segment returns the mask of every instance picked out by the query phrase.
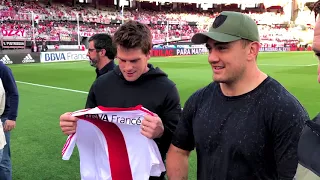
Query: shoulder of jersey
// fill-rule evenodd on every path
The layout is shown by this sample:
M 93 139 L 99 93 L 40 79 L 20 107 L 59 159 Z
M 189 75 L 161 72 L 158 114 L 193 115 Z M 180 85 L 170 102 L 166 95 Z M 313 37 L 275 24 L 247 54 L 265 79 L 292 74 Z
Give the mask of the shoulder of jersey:
M 139 111 L 143 112 L 147 114 L 153 115 L 153 113 L 149 110 L 141 105 L 136 105 L 138 106 L 126 108 L 112 107 L 108 107 L 98 106 L 94 108 L 83 109 L 75 111 L 72 114 L 72 116 L 79 116 L 87 114 L 97 114 L 101 113 L 110 112 L 133 111 Z

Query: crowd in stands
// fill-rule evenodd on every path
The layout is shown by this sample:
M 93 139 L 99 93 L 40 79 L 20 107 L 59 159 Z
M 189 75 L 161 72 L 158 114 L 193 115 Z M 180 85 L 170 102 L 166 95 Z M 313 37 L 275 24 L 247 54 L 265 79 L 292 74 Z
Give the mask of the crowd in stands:
M 59 4 L 54 4 L 50 6 L 36 2 L 27 2 L 0 0 L 0 27 L 1 29 L 0 34 L 5 37 L 8 36 L 42 39 L 53 41 L 76 41 L 79 32 L 81 36 L 88 36 L 93 33 L 102 32 L 113 34 L 122 21 L 135 20 L 148 24 L 152 32 L 155 44 L 168 40 L 185 39 L 190 39 L 195 33 L 200 32 L 207 31 L 217 13 L 182 13 L 160 12 L 154 12 L 142 10 L 126 10 L 123 12 L 108 8 L 96 9 L 89 7 L 70 7 Z M 275 44 L 278 46 L 292 45 L 297 44 L 299 38 L 291 33 L 292 28 L 280 27 L 274 24 L 281 24 L 287 21 L 287 18 L 281 13 L 267 12 L 262 14 L 252 13 L 247 14 L 256 20 L 259 25 L 262 43 Z M 77 18 L 79 18 L 79 30 L 77 24 Z M 34 20 L 34 30 L 32 20 Z M 62 20 L 57 21 L 58 17 Z

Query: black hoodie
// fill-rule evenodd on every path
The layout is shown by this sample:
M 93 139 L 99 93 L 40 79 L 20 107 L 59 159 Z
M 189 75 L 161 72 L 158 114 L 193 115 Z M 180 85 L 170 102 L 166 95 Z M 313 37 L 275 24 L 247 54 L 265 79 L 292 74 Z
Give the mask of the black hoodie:
M 161 138 L 155 140 L 159 148 L 161 155 L 164 160 L 170 144 L 171 143 L 172 135 L 180 118 L 181 112 L 180 98 L 176 86 L 160 68 L 155 68 L 150 64 L 148 63 L 149 71 L 141 75 L 136 81 L 130 82 L 125 80 L 118 66 L 116 66 L 114 70 L 107 73 L 99 77 L 93 84 L 90 89 L 86 104 L 86 108 L 92 108 L 97 106 L 112 107 L 120 107 L 125 108 L 140 105 L 157 114 L 162 120 L 165 129 Z

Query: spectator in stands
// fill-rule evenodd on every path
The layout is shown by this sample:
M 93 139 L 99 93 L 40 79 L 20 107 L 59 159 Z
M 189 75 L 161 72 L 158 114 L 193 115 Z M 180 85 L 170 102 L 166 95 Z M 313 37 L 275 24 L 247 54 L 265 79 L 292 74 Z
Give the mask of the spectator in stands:
M 147 116 L 142 120 L 141 130 L 141 134 L 151 139 L 154 139 L 158 146 L 163 160 L 164 160 L 174 131 L 179 120 L 181 111 L 180 98 L 176 86 L 167 76 L 164 72 L 148 63 L 152 47 L 152 36 L 150 31 L 147 26 L 139 22 L 133 21 L 129 21 L 119 27 L 113 38 L 117 48 L 117 58 L 120 64 L 112 71 L 99 77 L 92 86 L 89 93 L 87 101 L 86 108 L 92 108 L 97 106 L 112 107 L 132 107 L 140 104 L 158 115 L 153 117 Z M 75 132 L 76 128 L 77 119 L 69 115 L 69 113 L 65 113 L 60 118 L 60 127 L 65 134 L 70 134 Z M 165 172 L 159 177 L 150 177 L 150 180 L 164 180 Z
M 114 69 L 115 65 L 114 60 L 117 51 L 115 46 L 110 35 L 101 33 L 100 34 L 96 34 L 90 37 L 88 41 L 89 42 L 89 46 L 87 55 L 89 58 L 91 66 L 95 67 L 96 69 L 96 78 Z
M 82 43 L 80 48 L 81 48 L 82 51 L 85 51 L 86 49 L 85 45 Z
M 54 45 L 55 51 L 59 50 L 59 44 L 56 44 Z
M 306 125 L 303 130 L 299 141 L 298 152 L 299 162 L 302 166 L 299 167 L 297 173 L 297 180 L 312 180 L 319 179 L 320 173 L 320 160 L 319 162 L 320 156 L 320 113 L 311 121 L 306 121 Z M 318 59 L 320 60 L 320 20 L 317 20 L 315 25 L 313 43 L 313 50 Z M 320 1 L 318 1 L 315 6 L 314 11 L 315 9 L 315 18 L 318 15 L 320 6 Z M 318 81 L 320 84 L 320 63 L 318 66 Z
M 47 45 L 45 41 L 43 41 L 42 44 L 42 49 L 41 47 L 42 52 L 46 52 L 48 49 Z
M 222 12 L 215 20 L 207 33 L 200 33 L 192 36 L 192 42 L 196 44 L 206 43 L 209 53 L 208 59 L 214 74 L 214 81 L 207 86 L 195 92 L 186 102 L 170 148 L 167 157 L 167 172 L 170 180 L 187 179 L 188 171 L 188 158 L 191 151 L 195 148 L 197 152 L 197 180 L 248 179 L 293 179 L 298 164 L 297 149 L 299 137 L 305 121 L 309 118 L 306 111 L 295 97 L 291 94 L 277 81 L 260 70 L 257 65 L 257 57 L 259 52 L 260 40 L 257 25 L 250 17 L 238 12 Z
M 5 133 L 6 144 L 3 151 L 2 159 L 0 163 L 0 179 L 3 180 L 11 180 L 12 178 L 11 154 L 10 149 L 10 131 L 15 128 L 18 109 L 19 99 L 18 89 L 17 88 L 14 77 L 9 67 L 8 67 L 1 62 L 0 63 L 0 79 L 2 80 L 4 87 L 6 95 L 6 102 L 4 111 L 2 115 L 1 116 L 1 120 L 3 124 L 3 129 Z

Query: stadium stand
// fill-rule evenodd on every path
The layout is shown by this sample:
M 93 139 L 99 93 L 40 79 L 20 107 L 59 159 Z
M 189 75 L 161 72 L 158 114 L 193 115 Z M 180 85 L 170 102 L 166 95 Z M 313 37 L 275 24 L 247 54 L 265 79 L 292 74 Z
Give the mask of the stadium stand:
M 3 33 L 12 30 L 16 30 L 20 32 L 28 38 L 32 38 L 32 29 L 30 12 L 34 12 L 35 16 L 36 28 L 35 37 L 41 39 L 41 38 L 50 41 L 75 41 L 77 37 L 77 24 L 71 21 L 76 19 L 76 14 L 79 14 L 82 22 L 80 26 L 80 32 L 92 33 L 101 32 L 107 32 L 112 34 L 122 21 L 122 17 L 121 13 L 111 8 L 98 9 L 88 6 L 69 7 L 58 3 L 48 6 L 39 2 L 31 2 L 7 1 L 1 0 L 0 4 L 0 17 L 2 22 L 1 29 Z M 126 10 L 123 15 L 124 21 L 130 20 L 137 20 L 149 24 L 154 36 L 155 42 L 161 42 L 165 41 L 167 37 L 171 40 L 176 39 L 190 39 L 194 33 L 205 31 L 218 13 L 191 13 L 160 12 L 141 10 L 142 11 L 130 10 Z M 276 40 L 278 35 L 291 30 L 289 29 L 275 27 L 271 27 L 272 24 L 284 24 L 287 18 L 282 13 L 270 12 L 248 14 L 255 19 L 257 23 L 263 25 L 262 29 L 271 28 L 277 30 L 271 35 L 267 31 L 262 36 L 273 36 Z M 47 17 L 57 17 L 68 21 L 54 21 Z M 279 41 L 283 41 L 283 37 L 279 37 Z M 189 22 L 200 22 L 195 24 Z M 296 40 L 291 37 L 290 40 Z M 170 22 L 168 26 L 166 22 Z
M 240 11 L 247 14 L 253 18 L 259 26 L 261 37 L 262 51 L 311 50 L 310 46 L 313 32 L 313 27 L 312 14 L 308 8 L 299 9 L 299 15 L 296 19 L 296 23 L 292 23 L 290 13 L 284 11 L 287 6 L 272 5 L 270 1 L 268 6 L 262 3 L 251 5 L 254 7 L 243 7 L 237 4 L 216 4 L 204 11 L 195 4 L 184 3 L 166 4 L 159 5 L 154 2 L 140 2 L 135 9 L 126 7 L 124 11 L 109 4 L 108 7 L 99 4 L 99 8 L 96 3 L 81 3 L 77 2 L 72 5 L 68 2 L 48 1 L 39 1 L 27 0 L 23 1 L 13 0 L 0 0 L 0 29 L 1 49 L 31 49 L 32 52 L 38 52 L 45 49 L 48 51 L 65 50 L 83 50 L 83 45 L 87 45 L 86 41 L 91 35 L 101 32 L 108 33 L 112 35 L 115 31 L 124 21 L 133 20 L 139 21 L 149 25 L 153 35 L 153 42 L 159 49 L 159 45 L 176 45 L 176 41 L 182 44 L 190 44 L 190 39 L 195 33 L 200 32 L 207 31 L 216 16 L 223 10 Z M 48 47 L 43 49 L 44 42 Z M 100 4 L 105 1 L 99 1 Z M 161 55 L 162 53 L 154 53 Z

